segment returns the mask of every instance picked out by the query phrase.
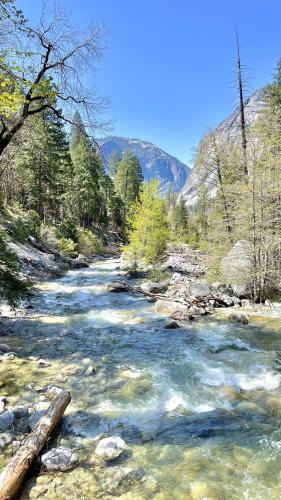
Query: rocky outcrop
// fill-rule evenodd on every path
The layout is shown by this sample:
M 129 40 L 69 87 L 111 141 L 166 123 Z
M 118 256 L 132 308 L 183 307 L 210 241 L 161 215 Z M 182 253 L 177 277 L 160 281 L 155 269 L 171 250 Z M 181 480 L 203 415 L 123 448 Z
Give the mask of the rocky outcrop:
M 153 144 L 149 142 L 137 139 L 124 138 L 115 136 L 100 140 L 101 148 L 104 158 L 108 164 L 113 152 L 117 152 L 120 156 L 128 149 L 139 159 L 144 177 L 146 181 L 153 179 L 158 179 L 161 191 L 166 192 L 171 183 L 175 191 L 180 191 L 182 188 L 190 172 L 190 168 L 174 157 L 165 152 Z
M 218 180 L 214 169 L 212 169 L 209 164 L 207 170 L 203 164 L 197 164 L 192 170 L 181 192 L 187 206 L 193 206 L 198 202 L 200 190 L 203 186 L 206 188 L 209 198 L 214 198 L 216 195 Z M 240 141 L 240 121 L 239 108 L 236 108 L 234 112 L 220 124 L 218 126 L 215 130 L 217 140 L 222 142 L 231 140 L 235 142 Z M 263 89 L 257 91 L 247 100 L 245 107 L 245 117 L 247 126 L 252 125 L 257 119 L 265 105 L 263 99 Z M 202 143 L 208 140 L 208 134 L 202 139 Z

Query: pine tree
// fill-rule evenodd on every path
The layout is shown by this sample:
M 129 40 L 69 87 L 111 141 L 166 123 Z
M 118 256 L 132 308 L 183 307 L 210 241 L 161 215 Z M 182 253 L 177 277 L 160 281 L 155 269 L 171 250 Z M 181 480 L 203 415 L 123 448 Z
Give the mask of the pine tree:
M 109 162 L 109 167 L 108 172 L 111 178 L 114 179 L 118 171 L 119 165 L 122 159 L 118 152 L 114 151 L 113 152 L 111 158 Z
M 140 194 L 139 199 L 131 206 L 131 214 L 128 221 L 130 228 L 128 235 L 129 244 L 124 249 L 125 256 L 133 260 L 136 265 L 141 262 L 152 265 L 156 264 L 159 260 L 164 255 L 169 236 L 169 231 L 166 217 L 164 200 L 160 198 L 158 180 L 153 180 L 149 183 L 144 182 Z
M 141 167 L 138 159 L 128 150 L 124 154 L 123 159 L 119 162 L 117 171 L 114 182 L 117 193 L 120 197 L 123 203 L 123 215 L 125 220 L 128 212 L 130 208 L 135 201 L 139 194 L 141 185 L 143 181 L 143 176 Z
M 185 204 L 184 200 L 182 196 L 180 196 L 178 203 L 171 207 L 168 213 L 168 217 L 170 224 L 171 230 L 171 234 L 172 238 L 176 241 L 186 241 L 188 234 L 188 211 Z
M 104 175 L 103 165 L 101 159 L 95 150 L 90 140 L 85 133 L 84 126 L 80 116 L 77 113 L 74 118 L 76 125 L 72 128 L 70 142 L 70 151 L 73 168 L 73 177 L 71 182 L 69 195 L 66 200 L 66 205 L 69 211 L 81 226 L 85 227 L 89 227 L 94 223 L 106 223 L 106 202 L 100 189 L 101 180 Z

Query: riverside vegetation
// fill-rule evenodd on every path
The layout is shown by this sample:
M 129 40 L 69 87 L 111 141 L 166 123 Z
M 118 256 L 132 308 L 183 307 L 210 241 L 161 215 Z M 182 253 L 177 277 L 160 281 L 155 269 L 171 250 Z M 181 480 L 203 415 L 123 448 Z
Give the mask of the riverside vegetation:
M 212 198 L 203 184 L 198 191 L 196 204 L 187 207 L 183 194 L 174 192 L 173 185 L 163 196 L 156 179 L 145 183 L 138 158 L 128 150 L 121 155 L 113 152 L 109 165 L 104 161 L 96 136 L 104 134 L 108 125 L 97 118 L 107 102 L 76 78 L 90 67 L 95 70 L 103 55 L 108 29 L 103 23 L 91 24 L 85 33 L 73 28 L 60 6 L 43 13 L 38 27 L 31 24 L 12 0 L 3 0 L 0 5 L 0 181 L 0 295 L 2 310 L 0 353 L 0 429 L 1 467 L 5 464 L 47 408 L 50 399 L 64 389 L 70 390 L 73 399 L 58 433 L 40 458 L 21 494 L 23 498 L 88 498 L 161 499 L 280 498 L 280 441 L 280 315 L 277 303 L 272 309 L 265 305 L 278 300 L 281 290 L 281 62 L 277 66 L 273 81 L 262 92 L 263 108 L 252 125 L 246 122 L 239 44 L 237 40 L 237 81 L 240 92 L 240 134 L 222 139 L 217 129 L 210 131 L 199 144 L 194 164 L 217 186 Z M 206 320 L 205 314 L 221 311 Z

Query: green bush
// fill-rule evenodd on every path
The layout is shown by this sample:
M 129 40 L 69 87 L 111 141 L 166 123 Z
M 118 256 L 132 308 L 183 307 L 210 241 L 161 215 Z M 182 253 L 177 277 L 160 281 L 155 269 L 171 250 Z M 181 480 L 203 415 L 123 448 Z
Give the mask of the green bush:
M 87 257 L 90 257 L 95 254 L 102 254 L 106 251 L 101 241 L 89 230 L 80 228 L 79 230 L 78 228 L 78 251 Z

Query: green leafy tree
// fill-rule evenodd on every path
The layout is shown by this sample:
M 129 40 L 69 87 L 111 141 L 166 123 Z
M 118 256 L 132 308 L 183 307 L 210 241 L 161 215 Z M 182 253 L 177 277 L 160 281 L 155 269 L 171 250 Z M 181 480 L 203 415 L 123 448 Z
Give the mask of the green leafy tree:
M 143 261 L 146 264 L 155 265 L 164 255 L 169 237 L 169 231 L 165 208 L 165 201 L 160 198 L 158 180 L 153 180 L 149 183 L 144 182 L 140 194 L 139 199 L 135 201 L 131 208 L 131 213 L 129 220 L 130 229 L 128 235 L 129 244 L 123 250 L 126 257 L 133 260 L 135 264 Z

